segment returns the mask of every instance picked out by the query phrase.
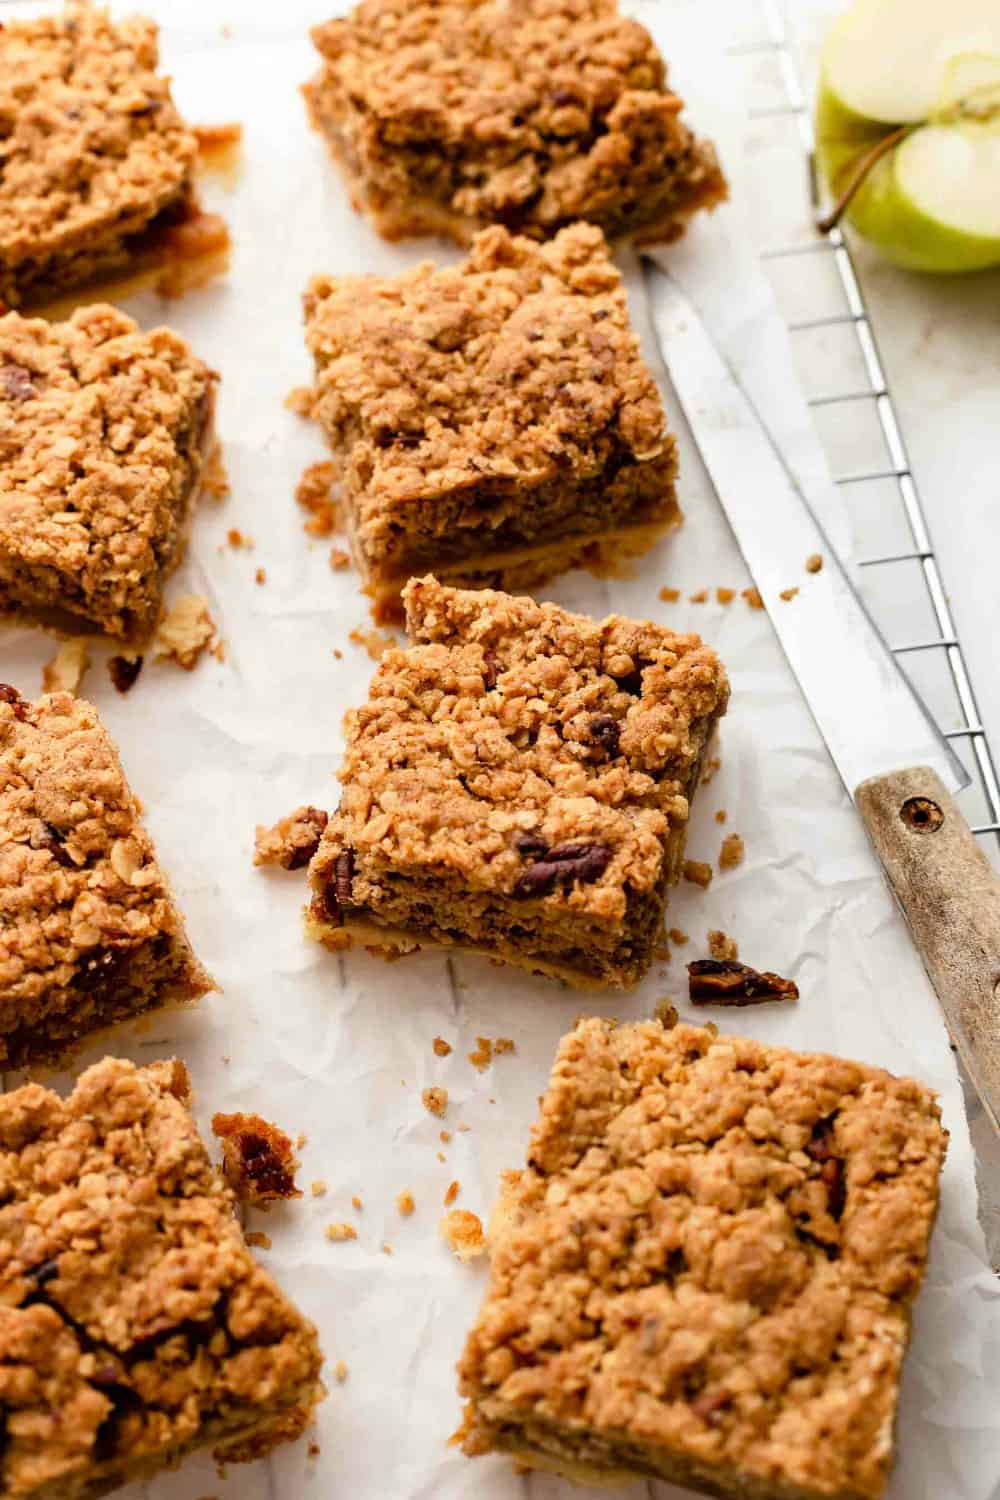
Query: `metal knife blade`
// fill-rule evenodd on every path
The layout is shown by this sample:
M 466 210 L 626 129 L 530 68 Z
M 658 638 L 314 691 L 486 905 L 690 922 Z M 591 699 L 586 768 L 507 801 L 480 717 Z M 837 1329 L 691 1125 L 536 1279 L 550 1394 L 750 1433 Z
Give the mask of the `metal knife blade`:
M 644 261 L 654 326 L 673 386 L 725 512 L 819 730 L 863 820 L 937 994 L 955 1046 L 995 1128 L 1000 1132 L 1000 882 L 951 796 L 969 779 L 899 667 L 850 583 L 794 475 L 745 388 L 715 346 L 685 294 L 656 263 Z M 806 579 L 793 607 L 779 601 L 780 591 L 803 574 L 805 558 L 819 551 L 824 557 L 822 570 Z
M 658 342 L 673 385 L 695 441 L 782 646 L 840 774 L 851 795 L 862 780 L 905 766 L 930 765 L 953 793 L 968 783 L 966 773 L 901 671 L 847 577 L 796 480 L 741 382 L 717 349 L 683 290 L 657 263 L 645 259 L 646 280 Z M 803 587 L 792 608 L 779 600 L 779 593 L 801 578 Z M 823 571 L 804 579 L 805 560 L 816 552 L 823 556 Z

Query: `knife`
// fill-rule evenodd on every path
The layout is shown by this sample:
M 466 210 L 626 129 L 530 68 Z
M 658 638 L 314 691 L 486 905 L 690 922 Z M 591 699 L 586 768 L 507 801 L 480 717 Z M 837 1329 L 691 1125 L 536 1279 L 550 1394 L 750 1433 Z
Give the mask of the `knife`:
M 711 339 L 687 296 L 657 262 L 643 260 L 654 328 L 672 384 L 702 458 L 786 656 L 839 773 L 860 814 L 937 993 L 953 1041 L 994 1127 L 1000 1131 L 1000 883 L 951 795 L 969 782 L 963 768 L 902 672 L 848 578 L 788 463 L 746 390 Z M 806 579 L 792 609 L 775 601 L 815 552 L 823 556 L 822 570 Z

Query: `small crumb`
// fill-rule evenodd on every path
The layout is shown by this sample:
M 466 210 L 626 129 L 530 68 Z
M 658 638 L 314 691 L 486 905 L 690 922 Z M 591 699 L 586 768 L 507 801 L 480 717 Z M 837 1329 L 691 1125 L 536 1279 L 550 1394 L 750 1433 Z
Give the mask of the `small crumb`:
M 678 1024 L 679 1016 L 678 1010 L 668 997 L 663 997 L 657 1003 L 654 1009 L 653 1018 L 658 1021 L 667 1030 L 671 1029 Z
M 457 1131 L 461 1133 L 469 1133 L 471 1128 L 467 1123 L 459 1122 L 456 1127 Z
M 452 1135 L 450 1131 L 442 1129 L 439 1135 L 439 1138 L 443 1144 L 447 1144 L 451 1142 L 452 1138 Z
M 689 934 L 683 930 L 675 927 L 669 929 L 668 935 L 672 942 L 678 945 L 685 945 L 689 940 Z
M 447 1159 L 446 1155 L 442 1151 L 437 1151 L 436 1154 L 437 1158 L 440 1163 L 446 1163 Z
M 719 856 L 719 869 L 724 870 L 735 868 L 741 864 L 744 858 L 745 850 L 744 841 L 740 835 L 734 832 L 726 836 L 722 843 Z
M 716 598 L 719 604 L 726 605 L 730 604 L 735 597 L 736 592 L 733 588 L 720 587 L 716 587 Z
M 111 682 L 117 691 L 123 695 L 129 691 L 137 679 L 142 669 L 144 659 L 142 655 L 128 657 L 120 655 L 115 655 L 108 659 L 107 666 Z
M 713 871 L 711 865 L 704 862 L 685 860 L 682 869 L 684 879 L 706 890 L 710 885 L 713 877 Z
M 328 821 L 327 812 L 304 804 L 270 827 L 258 825 L 256 829 L 253 862 L 255 866 L 274 866 L 287 870 L 296 870 L 308 865 L 316 851 Z
M 325 1235 L 328 1240 L 335 1242 L 342 1242 L 357 1239 L 356 1229 L 350 1224 L 345 1222 L 334 1222 L 326 1226 Z
M 701 785 L 709 785 L 721 767 L 721 758 L 717 755 L 708 760 L 701 779 Z
M 441 1118 L 445 1115 L 448 1103 L 448 1090 L 441 1087 L 433 1086 L 424 1089 L 421 1096 L 424 1107 L 431 1113 Z
M 353 644 L 363 647 L 372 661 L 379 661 L 386 651 L 394 647 L 397 643 L 396 638 L 373 629 L 354 628 L 349 634 L 349 639 Z
M 85 640 L 73 639 L 61 643 L 52 659 L 43 668 L 42 681 L 43 693 L 64 692 L 75 695 L 90 664 L 90 659 Z
M 320 1455 L 321 1451 L 320 1445 L 316 1441 L 311 1441 L 307 1446 L 307 1457 L 310 1459 L 315 1459 Z
M 456 1180 L 450 1183 L 445 1193 L 443 1201 L 445 1206 L 449 1206 L 455 1202 L 460 1190 L 460 1183 Z
M 253 538 L 246 536 L 237 528 L 230 528 L 227 533 L 227 541 L 229 546 L 234 549 L 239 549 L 252 550 L 254 546 Z
M 251 1246 L 266 1249 L 272 1249 L 272 1242 L 269 1236 L 265 1233 L 261 1231 L 249 1231 L 244 1236 L 246 1243 Z
M 255 572 L 255 583 L 258 585 L 262 585 L 266 583 L 267 579 L 266 571 L 264 567 L 258 567 Z
M 681 596 L 681 590 L 674 588 L 665 586 L 659 590 L 658 596 L 661 601 L 670 603 L 677 602 Z
M 209 652 L 218 662 L 223 663 L 227 658 L 227 647 L 224 640 L 218 639 L 214 644 L 210 646 Z
M 312 1197 L 323 1197 L 327 1192 L 327 1182 L 322 1179 L 312 1180 L 310 1187 L 310 1192 Z
M 332 653 L 335 659 L 339 661 L 343 659 L 343 655 L 342 651 L 338 648 L 333 648 Z
M 741 591 L 741 596 L 746 602 L 751 609 L 760 610 L 764 609 L 764 603 L 761 595 L 756 587 L 751 587 Z
M 340 527 L 341 519 L 339 507 L 331 496 L 331 489 L 337 477 L 336 464 L 327 460 L 309 465 L 304 471 L 295 491 L 296 502 L 309 515 L 303 524 L 305 532 L 312 537 L 326 537 Z
M 223 1145 L 222 1173 L 239 1203 L 259 1204 L 278 1199 L 291 1199 L 303 1196 L 295 1183 L 296 1161 L 291 1140 L 285 1132 L 257 1114 L 237 1112 L 231 1114 L 215 1113 L 210 1128 Z
M 715 820 L 718 824 L 722 825 L 726 823 L 728 814 L 726 809 L 718 809 L 715 814 Z
M 199 150 L 211 150 L 238 145 L 242 141 L 243 131 L 242 124 L 230 123 L 210 125 L 194 125 L 192 129 L 197 141 Z M 223 27 L 223 35 L 227 34 L 227 28 Z
M 713 929 L 708 932 L 707 936 L 709 953 L 713 959 L 724 962 L 730 962 L 738 960 L 739 956 L 738 943 L 721 930 Z
M 208 608 L 207 600 L 202 596 L 187 594 L 180 596 L 160 622 L 154 643 L 157 659 L 172 659 L 187 671 L 192 670 L 203 652 L 208 648 L 214 637 L 216 628 Z
M 667 944 L 662 942 L 653 949 L 653 955 L 656 960 L 664 962 L 669 962 L 671 958 L 671 950 Z
M 468 1054 L 468 1059 L 478 1071 L 483 1071 L 491 1064 L 493 1053 L 493 1045 L 490 1038 L 477 1036 L 477 1045 L 476 1050 Z
M 815 553 L 806 558 L 805 567 L 808 574 L 815 574 L 820 572 L 823 566 L 823 558 L 821 554 Z
M 412 1194 L 409 1190 L 404 1190 L 397 1195 L 396 1200 L 397 1209 L 400 1215 L 406 1217 L 410 1216 L 414 1213 L 415 1207 L 415 1201 Z
M 345 550 L 339 547 L 335 547 L 331 549 L 329 556 L 329 564 L 332 570 L 337 571 L 345 570 L 351 566 L 351 558 L 349 553 Z
M 447 1244 L 459 1259 L 467 1261 L 483 1253 L 487 1247 L 482 1224 L 478 1216 L 466 1210 L 455 1210 L 450 1211 L 441 1221 L 440 1226 L 441 1232 Z
M 689 596 L 689 602 L 699 604 L 705 603 L 708 598 L 708 589 L 702 589 Z
M 315 395 L 314 390 L 310 387 L 299 386 L 292 389 L 285 398 L 285 407 L 289 410 L 302 417 L 307 418 L 311 417 Z
M 386 1242 L 382 1244 L 381 1249 L 384 1254 L 388 1255 L 392 1255 L 393 1251 L 391 1245 Z
M 788 602 L 794 599 L 799 594 L 799 589 L 796 585 L 795 587 L 790 587 L 781 591 L 779 597 L 784 601 Z
M 337 1361 L 334 1369 L 335 1377 L 338 1383 L 342 1383 L 347 1379 L 348 1373 L 348 1367 L 343 1359 Z
M 448 1056 L 452 1052 L 452 1047 L 447 1041 L 440 1037 L 435 1037 L 432 1044 L 435 1055 L 442 1057 Z
M 230 493 L 230 485 L 221 446 L 216 442 L 203 468 L 201 478 L 201 491 L 220 501 Z
M 302 1150 L 307 1144 L 308 1138 L 304 1132 L 299 1132 L 295 1139 L 295 1145 L 297 1150 Z
M 356 1211 L 361 1211 L 363 1208 L 363 1202 L 359 1195 L 352 1195 L 351 1202 Z

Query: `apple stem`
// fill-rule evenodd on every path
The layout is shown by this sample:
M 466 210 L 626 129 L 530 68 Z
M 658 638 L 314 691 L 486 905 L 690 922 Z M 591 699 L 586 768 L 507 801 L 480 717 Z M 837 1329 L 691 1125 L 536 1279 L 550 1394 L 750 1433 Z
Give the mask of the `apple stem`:
M 836 227 L 859 189 L 877 162 L 906 136 L 912 127 L 902 126 L 880 140 L 859 159 L 845 188 L 828 213 L 817 219 L 817 227 L 824 235 Z

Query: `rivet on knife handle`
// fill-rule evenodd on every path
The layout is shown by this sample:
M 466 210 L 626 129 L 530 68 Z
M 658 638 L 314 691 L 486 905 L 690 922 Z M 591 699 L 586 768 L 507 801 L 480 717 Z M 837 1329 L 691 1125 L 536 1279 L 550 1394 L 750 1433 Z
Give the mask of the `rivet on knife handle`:
M 1000 1131 L 1000 879 L 984 855 L 952 797 L 932 769 L 918 767 L 866 780 L 857 789 L 854 797 L 941 1003 L 953 1039 L 973 1083 Z

